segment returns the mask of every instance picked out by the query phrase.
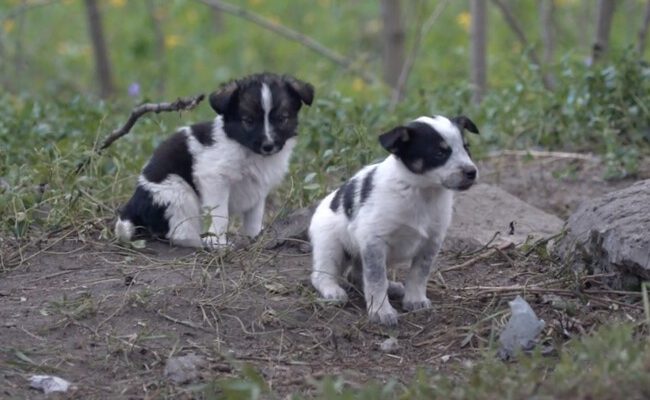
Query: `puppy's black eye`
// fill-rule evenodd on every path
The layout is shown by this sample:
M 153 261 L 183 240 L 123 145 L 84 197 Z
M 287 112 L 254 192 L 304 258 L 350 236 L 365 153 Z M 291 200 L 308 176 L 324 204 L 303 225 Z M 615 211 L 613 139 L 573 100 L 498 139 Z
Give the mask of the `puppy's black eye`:
M 278 119 L 279 123 L 283 125 L 287 123 L 288 123 L 290 118 L 288 114 L 282 114 Z
M 247 116 L 242 116 L 241 120 L 244 125 L 247 126 L 252 126 L 254 122 L 252 118 Z

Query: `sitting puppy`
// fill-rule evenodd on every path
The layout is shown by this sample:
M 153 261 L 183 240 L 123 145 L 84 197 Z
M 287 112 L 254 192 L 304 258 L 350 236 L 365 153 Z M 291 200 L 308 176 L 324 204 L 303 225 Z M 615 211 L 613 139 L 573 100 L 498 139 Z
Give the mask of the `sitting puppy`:
M 115 228 L 115 235 L 124 242 L 132 239 L 137 227 L 145 228 L 153 234 L 170 240 L 173 244 L 190 247 L 220 247 L 227 244 L 226 238 L 229 216 L 236 214 L 243 216 L 242 232 L 253 238 L 261 231 L 266 197 L 271 189 L 281 182 L 288 169 L 289 159 L 296 140 L 299 111 L 303 103 L 311 105 L 314 94 L 313 86 L 291 77 L 265 73 L 253 75 L 229 83 L 210 95 L 209 102 L 218 115 L 214 120 L 180 128 L 175 134 L 159 145 L 139 177 L 134 195 L 121 210 Z M 208 238 L 201 239 L 203 211 L 211 216 Z
M 380 144 L 391 153 L 383 162 L 365 167 L 320 203 L 311 221 L 309 232 L 313 248 L 313 270 L 310 281 L 325 299 L 346 302 L 347 292 L 340 286 L 339 281 L 347 265 L 352 265 L 351 282 L 362 287 L 370 319 L 386 325 L 396 325 L 398 315 L 387 299 L 401 296 L 404 310 L 428 308 L 432 305 L 426 295 L 427 282 L 432 265 L 443 242 L 452 217 L 453 190 L 467 190 L 477 180 L 477 169 L 470 157 L 464 134 L 465 129 L 478 134 L 478 129 L 472 121 L 463 116 L 450 119 L 440 116 L 419 118 L 405 126 L 397 127 L 379 137 Z M 387 281 L 386 266 L 410 261 L 410 269 L 404 286 L 400 283 Z

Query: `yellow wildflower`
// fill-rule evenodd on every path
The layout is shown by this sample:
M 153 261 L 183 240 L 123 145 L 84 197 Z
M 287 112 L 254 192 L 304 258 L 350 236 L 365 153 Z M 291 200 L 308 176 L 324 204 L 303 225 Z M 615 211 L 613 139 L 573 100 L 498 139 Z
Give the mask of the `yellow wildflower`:
M 173 49 L 181 44 L 181 38 L 177 35 L 166 35 L 164 41 L 165 47 L 169 49 Z
M 468 33 L 471 25 L 471 17 L 470 13 L 465 11 L 461 13 L 456 17 L 456 21 L 458 25 L 462 27 Z
M 121 8 L 126 4 L 126 0 L 110 0 L 111 7 L 112 6 L 117 8 Z
M 14 30 L 15 26 L 15 21 L 12 19 L 8 19 L 4 21 L 3 25 L 3 29 L 6 34 L 10 33 Z
M 353 91 L 358 92 L 362 91 L 365 87 L 365 85 L 364 81 L 360 78 L 356 77 L 352 82 L 352 83 L 351 87 Z

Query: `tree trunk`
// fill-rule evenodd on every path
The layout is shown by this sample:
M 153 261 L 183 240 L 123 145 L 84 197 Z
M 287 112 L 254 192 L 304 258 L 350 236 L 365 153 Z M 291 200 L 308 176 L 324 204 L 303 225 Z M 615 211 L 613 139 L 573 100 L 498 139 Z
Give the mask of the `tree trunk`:
M 638 34 L 638 39 L 637 50 L 642 57 L 645 51 L 646 44 L 646 40 L 648 29 L 650 25 L 650 0 L 648 0 L 645 10 L 643 22 Z
M 150 15 L 154 37 L 154 48 L 156 60 L 158 67 L 158 73 L 156 87 L 157 94 L 161 97 L 164 95 L 165 89 L 167 64 L 165 51 L 164 36 L 161 22 L 156 10 L 154 0 L 147 0 L 147 8 Z
M 97 78 L 100 86 L 100 95 L 103 99 L 113 94 L 114 90 L 111 68 L 106 45 L 102 21 L 102 16 L 96 0 L 85 0 L 87 15 L 89 33 L 93 47 L 96 69 Z
M 383 25 L 383 73 L 384 81 L 394 89 L 398 83 L 405 55 L 405 34 L 404 27 L 401 20 L 401 4 L 400 0 L 381 0 L 381 10 Z
M 539 10 L 541 30 L 541 38 L 543 45 L 543 63 L 547 65 L 553 62 L 555 49 L 556 39 L 555 14 L 555 0 L 539 0 Z
M 471 44 L 470 65 L 470 72 L 472 85 L 474 90 L 473 97 L 473 101 L 477 104 L 481 102 L 487 88 L 487 67 L 486 56 L 487 34 L 487 23 L 486 2 L 483 0 L 471 0 L 470 8 L 471 12 L 470 39 Z
M 612 21 L 615 9 L 615 4 L 616 0 L 599 0 L 598 5 L 598 15 L 595 40 L 592 49 L 592 60 L 595 64 L 606 52 L 609 44 L 609 38 Z

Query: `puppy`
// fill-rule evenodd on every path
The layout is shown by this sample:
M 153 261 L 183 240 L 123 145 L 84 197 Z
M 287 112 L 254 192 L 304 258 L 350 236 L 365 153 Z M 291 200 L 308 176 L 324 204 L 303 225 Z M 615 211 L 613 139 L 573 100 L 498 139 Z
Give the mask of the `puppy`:
M 314 94 L 313 86 L 292 77 L 266 73 L 253 75 L 229 83 L 210 95 L 209 101 L 217 116 L 214 120 L 180 128 L 176 133 L 159 145 L 139 176 L 134 195 L 121 210 L 115 226 L 115 234 L 121 241 L 130 241 L 138 228 L 144 228 L 154 235 L 166 238 L 176 245 L 191 247 L 221 247 L 227 244 L 226 232 L 230 215 L 243 216 L 242 233 L 253 238 L 261 232 L 266 197 L 271 189 L 281 182 L 288 169 L 289 159 L 296 140 L 299 111 L 303 103 L 311 106 Z M 203 213 L 210 215 L 209 236 L 201 240 Z
M 404 126 L 397 127 L 379 137 L 380 144 L 391 153 L 383 162 L 365 167 L 335 191 L 324 198 L 317 208 L 310 224 L 309 232 L 313 248 L 313 270 L 310 281 L 324 299 L 347 302 L 347 293 L 338 282 L 348 265 L 352 266 L 350 280 L 363 289 L 370 320 L 387 325 L 397 325 L 397 313 L 387 299 L 402 297 L 402 306 L 406 311 L 428 308 L 432 305 L 426 295 L 427 282 L 432 265 L 442 244 L 451 221 L 453 191 L 469 189 L 478 177 L 477 169 L 470 157 L 468 146 L 464 136 L 464 129 L 477 134 L 479 130 L 471 120 L 463 116 L 450 119 L 440 116 L 419 118 Z M 411 262 L 405 285 L 388 281 L 386 267 L 405 262 Z

